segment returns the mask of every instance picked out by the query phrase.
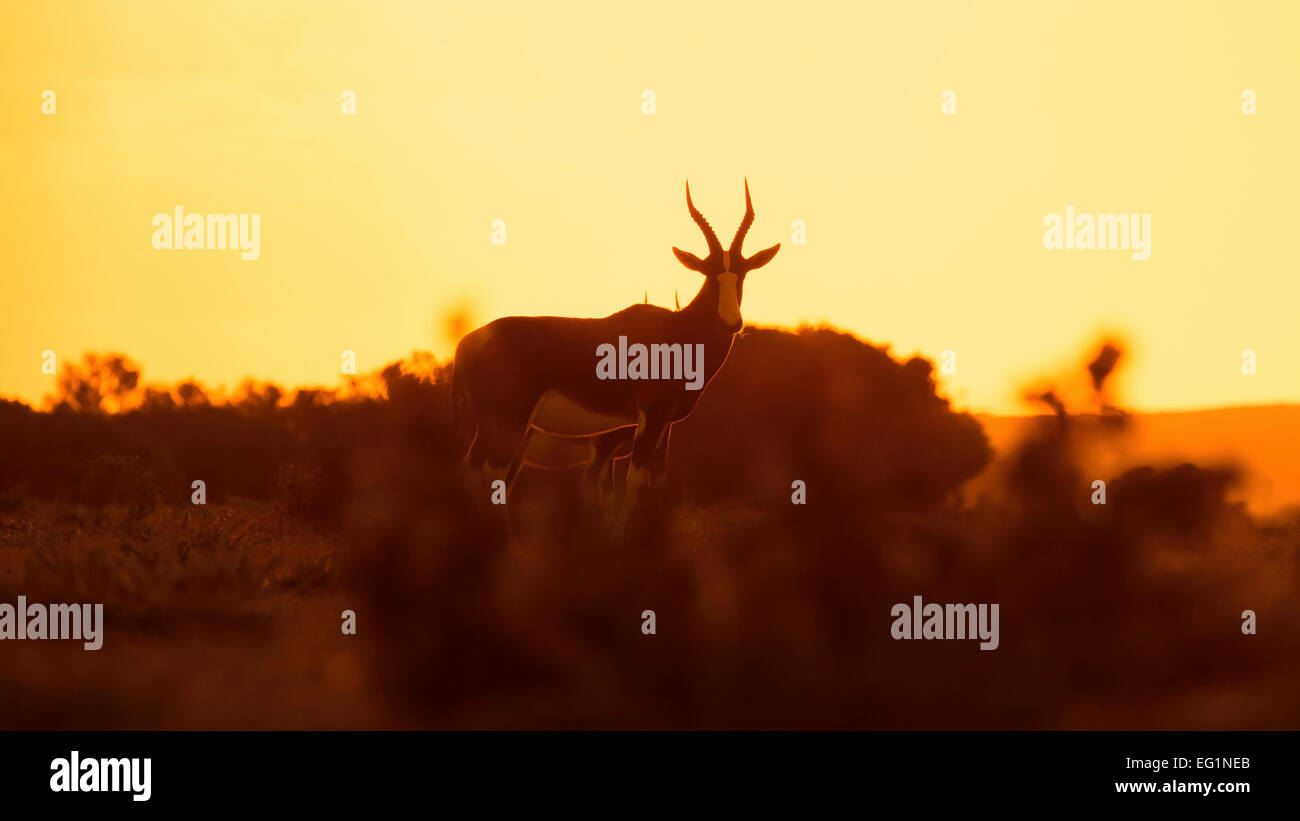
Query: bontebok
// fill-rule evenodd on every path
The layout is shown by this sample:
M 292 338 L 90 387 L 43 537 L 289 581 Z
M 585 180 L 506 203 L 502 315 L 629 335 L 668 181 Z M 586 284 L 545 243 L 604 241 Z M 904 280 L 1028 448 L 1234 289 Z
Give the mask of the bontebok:
M 746 180 L 746 213 L 729 247 L 724 249 L 710 225 L 692 203 L 688 182 L 686 192 L 688 211 L 705 236 L 708 252 L 704 259 L 675 247 L 671 249 L 683 265 L 705 276 L 699 292 L 687 306 L 676 311 L 640 303 L 603 318 L 536 317 L 502 317 L 468 334 L 459 343 L 455 357 L 453 399 L 459 411 L 468 411 L 475 421 L 476 435 L 466 457 L 466 467 L 483 475 L 503 469 L 508 492 L 523 462 L 533 430 L 561 437 L 588 437 L 624 428 L 635 428 L 624 498 L 616 522 L 621 530 L 645 483 L 663 480 L 671 425 L 688 416 L 724 362 L 743 323 L 740 311 L 746 274 L 768 263 L 780 248 L 778 244 L 745 258 L 742 243 L 755 218 Z

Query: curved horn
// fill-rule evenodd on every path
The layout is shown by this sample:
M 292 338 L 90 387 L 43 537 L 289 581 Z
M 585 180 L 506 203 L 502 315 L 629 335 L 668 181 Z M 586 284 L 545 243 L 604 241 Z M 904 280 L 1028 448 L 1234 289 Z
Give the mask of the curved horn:
M 709 256 L 721 255 L 722 251 L 720 242 L 712 228 L 703 216 L 693 204 L 690 193 L 689 181 L 686 181 L 686 193 L 688 209 L 692 217 L 704 234 L 709 247 Z
M 729 249 L 733 257 L 741 257 L 741 249 L 744 238 L 753 222 L 755 217 L 746 178 L 745 183 L 746 212 Z

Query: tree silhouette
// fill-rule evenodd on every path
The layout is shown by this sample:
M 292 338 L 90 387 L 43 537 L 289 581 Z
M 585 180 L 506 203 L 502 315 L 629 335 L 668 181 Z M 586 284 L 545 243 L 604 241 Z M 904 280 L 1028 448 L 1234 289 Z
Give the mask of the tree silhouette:
M 140 369 L 124 355 L 113 353 L 100 355 L 89 352 L 83 356 L 81 364 L 67 363 L 58 379 L 58 391 L 56 405 L 65 405 L 76 411 L 94 413 L 122 410 L 130 406 L 139 385 Z
M 206 391 L 196 380 L 190 379 L 177 386 L 176 393 L 180 406 L 186 410 L 209 405 L 210 401 Z

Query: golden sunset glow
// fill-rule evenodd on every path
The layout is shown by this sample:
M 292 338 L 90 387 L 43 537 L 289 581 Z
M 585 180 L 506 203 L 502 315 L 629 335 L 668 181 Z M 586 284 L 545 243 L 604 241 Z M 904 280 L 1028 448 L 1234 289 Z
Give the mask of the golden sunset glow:
M 1127 406 L 1151 410 L 1300 401 L 1300 261 L 1294 234 L 1300 215 L 1300 8 L 1290 3 L 905 3 L 869 9 L 843 4 L 682 3 L 643 5 L 236 3 L 212 5 L 68 3 L 7 5 L 0 38 L 3 312 L 0 328 L 0 394 L 37 403 L 55 384 L 40 368 L 43 350 L 73 361 L 87 351 L 123 351 L 141 364 L 146 382 L 198 381 L 231 387 L 247 376 L 288 385 L 338 384 L 341 351 L 354 350 L 363 373 L 420 349 L 449 357 L 455 342 L 446 319 L 467 306 L 472 326 L 504 314 L 605 315 L 635 302 L 687 303 L 700 281 L 673 258 L 671 245 L 702 252 L 702 239 L 685 211 L 684 180 L 721 237 L 730 238 L 744 207 L 742 180 L 748 177 L 757 215 L 748 248 L 782 243 L 781 253 L 744 288 L 744 319 L 765 325 L 829 322 L 902 355 L 956 353 L 957 373 L 941 377 L 941 390 L 966 409 L 1019 412 L 1023 387 L 1113 333 L 1129 345 L 1119 384 Z M 1127 251 L 1047 251 L 1042 220 L 1066 210 L 1151 214 L 1151 259 L 1137 262 Z M 152 217 L 180 206 L 188 213 L 261 214 L 260 258 L 247 262 L 234 250 L 154 250 Z M 491 244 L 493 220 L 505 221 L 507 243 Z M 1241 373 L 1244 350 L 1256 352 L 1257 374 Z M 1242 114 L 1243 91 L 1255 92 L 1258 114 Z M 42 91 L 55 92 L 56 114 L 42 114 Z M 956 115 L 941 113 L 944 90 L 955 92 Z M 356 92 L 356 114 L 341 112 L 344 90 Z M 794 221 L 806 223 L 806 244 L 791 242 Z M 644 91 L 654 92 L 655 113 L 642 113 Z

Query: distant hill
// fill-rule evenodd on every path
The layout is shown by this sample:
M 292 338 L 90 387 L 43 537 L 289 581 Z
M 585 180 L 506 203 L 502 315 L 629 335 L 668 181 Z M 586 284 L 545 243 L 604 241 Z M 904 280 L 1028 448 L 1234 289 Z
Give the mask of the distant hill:
M 1245 474 L 1240 496 L 1254 514 L 1268 514 L 1300 504 L 1300 405 L 1271 405 L 1132 415 L 1128 430 L 1110 446 L 1085 456 L 1083 462 L 1097 467 L 1099 478 L 1105 478 L 1107 469 L 1138 462 L 1158 464 L 1186 461 L 1204 465 L 1228 462 L 1240 466 Z M 999 458 L 1046 417 L 1038 416 L 999 416 L 979 414 L 977 418 Z

